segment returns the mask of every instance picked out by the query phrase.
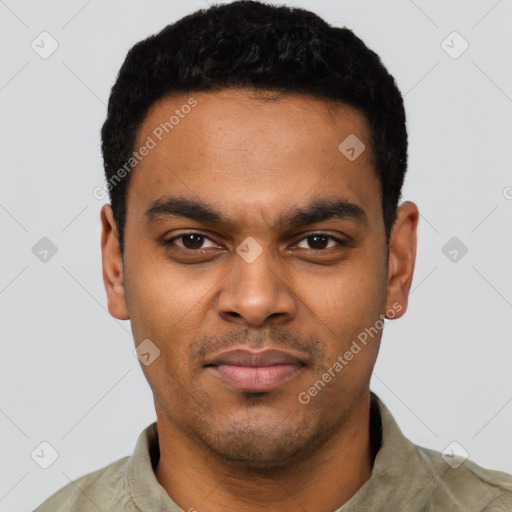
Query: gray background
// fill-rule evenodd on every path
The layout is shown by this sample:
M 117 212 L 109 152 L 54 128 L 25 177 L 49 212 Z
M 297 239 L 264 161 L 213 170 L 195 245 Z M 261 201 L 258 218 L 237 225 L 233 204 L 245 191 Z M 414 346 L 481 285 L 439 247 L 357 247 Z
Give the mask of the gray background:
M 188 13 L 208 6 L 205 1 L 44 1 L 0 0 L 0 80 L 1 156 L 0 225 L 4 248 L 0 253 L 0 306 L 3 337 L 0 364 L 0 511 L 28 511 L 71 480 L 131 453 L 140 431 L 155 419 L 152 396 L 135 356 L 129 323 L 115 320 L 108 314 L 101 274 L 99 210 L 104 202 L 93 197 L 93 189 L 103 183 L 99 136 L 110 88 L 127 51 L 134 43 Z M 372 386 L 392 411 L 405 434 L 416 443 L 442 451 L 456 440 L 474 461 L 486 467 L 512 472 L 512 384 L 511 380 L 512 256 L 512 139 L 511 2 L 506 0 L 452 1 L 375 1 L 293 0 L 293 5 L 312 9 L 332 23 L 349 27 L 380 55 L 405 96 L 410 142 L 410 162 L 403 197 L 417 202 L 421 212 L 417 266 L 408 311 L 404 318 L 387 324 Z M 58 450 L 59 458 L 47 469 L 42 469 L 30 455 L 45 440 Z M 31 250 L 45 236 L 58 248 L 42 262 Z M 31 48 L 32 41 L 49 51 L 52 42 L 40 32 L 47 31 L 59 46 L 46 60 Z M 458 31 L 470 46 L 462 55 L 463 41 L 450 33 Z M 458 237 L 454 244 L 442 249 L 452 237 Z

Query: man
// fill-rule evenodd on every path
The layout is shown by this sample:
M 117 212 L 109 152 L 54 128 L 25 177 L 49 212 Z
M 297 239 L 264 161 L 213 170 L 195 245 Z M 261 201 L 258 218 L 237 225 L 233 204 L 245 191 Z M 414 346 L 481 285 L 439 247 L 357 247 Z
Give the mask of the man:
M 398 204 L 407 163 L 407 137 L 402 96 L 377 55 L 348 29 L 334 28 L 306 10 L 243 1 L 195 12 L 131 48 L 113 87 L 102 135 L 107 188 L 112 202 L 101 210 L 103 273 L 110 313 L 117 319 L 130 319 L 142 368 L 154 395 L 157 421 L 140 434 L 134 454 L 73 482 L 48 499 L 37 511 L 290 511 L 512 511 L 512 475 L 484 469 L 469 461 L 448 465 L 439 453 L 414 445 L 403 436 L 387 408 L 368 388 L 385 321 L 405 314 L 415 264 L 418 209 L 412 201 Z

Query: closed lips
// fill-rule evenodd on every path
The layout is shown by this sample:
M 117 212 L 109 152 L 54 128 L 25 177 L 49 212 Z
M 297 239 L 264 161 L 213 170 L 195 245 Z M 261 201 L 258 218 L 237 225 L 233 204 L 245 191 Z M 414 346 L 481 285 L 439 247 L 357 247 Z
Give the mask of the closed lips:
M 214 358 L 204 366 L 232 365 L 241 366 L 256 367 L 280 365 L 289 365 L 304 366 L 305 364 L 302 360 L 286 352 L 271 349 L 260 352 L 256 352 L 244 350 L 233 350 L 222 354 Z
M 233 388 L 246 392 L 260 392 L 269 391 L 283 384 L 292 378 L 306 365 L 304 361 L 289 353 L 278 350 L 269 349 L 259 352 L 244 350 L 232 350 L 215 357 L 204 366 Z

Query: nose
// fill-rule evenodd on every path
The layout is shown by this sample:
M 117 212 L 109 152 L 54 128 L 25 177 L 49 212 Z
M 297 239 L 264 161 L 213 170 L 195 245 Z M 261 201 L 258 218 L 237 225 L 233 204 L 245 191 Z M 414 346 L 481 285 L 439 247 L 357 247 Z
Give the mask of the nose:
M 234 254 L 231 271 L 227 273 L 221 290 L 219 294 L 217 305 L 219 315 L 226 321 L 246 326 L 262 326 L 268 323 L 279 324 L 286 322 L 295 317 L 297 305 L 289 284 L 284 266 L 285 262 L 279 262 L 278 256 L 261 246 L 263 250 L 256 259 L 245 258 L 242 252 Z

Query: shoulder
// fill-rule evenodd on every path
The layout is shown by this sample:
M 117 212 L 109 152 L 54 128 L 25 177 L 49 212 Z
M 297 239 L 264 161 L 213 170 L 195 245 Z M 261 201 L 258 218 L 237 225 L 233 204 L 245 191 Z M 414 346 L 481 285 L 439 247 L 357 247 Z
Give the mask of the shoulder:
M 456 456 L 452 464 L 447 463 L 440 452 L 422 447 L 416 446 L 417 453 L 427 467 L 431 475 L 433 485 L 433 491 L 428 502 L 430 508 L 426 509 L 432 511 L 446 508 L 449 504 L 450 509 L 471 512 L 512 512 L 512 475 L 502 472 L 484 468 L 469 459 L 463 459 Z
M 115 501 L 116 505 L 122 503 L 125 486 L 125 469 L 131 457 L 127 456 L 91 473 L 82 476 L 64 486 L 40 505 L 34 512 L 95 512 L 99 509 L 106 512 L 110 510 L 111 506 Z

